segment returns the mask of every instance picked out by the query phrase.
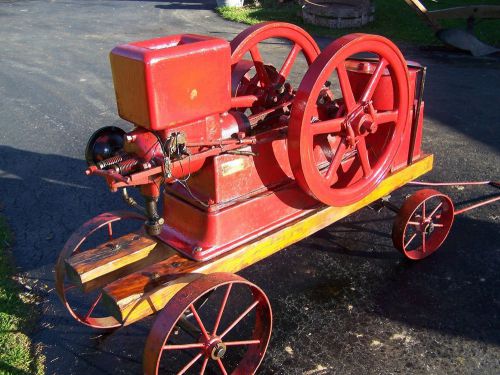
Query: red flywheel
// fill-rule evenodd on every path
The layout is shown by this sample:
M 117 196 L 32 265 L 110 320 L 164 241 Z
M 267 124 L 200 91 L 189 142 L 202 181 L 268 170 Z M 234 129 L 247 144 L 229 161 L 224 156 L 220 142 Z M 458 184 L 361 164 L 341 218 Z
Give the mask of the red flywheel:
M 293 100 L 293 88 L 289 81 L 290 74 L 300 55 L 302 54 L 307 64 L 311 64 L 319 54 L 320 50 L 313 38 L 305 31 L 296 25 L 280 22 L 264 22 L 247 28 L 235 37 L 231 42 L 232 96 L 254 95 L 259 99 L 250 110 L 254 114 Z M 262 51 L 266 46 L 284 52 L 282 47 L 289 45 L 289 51 L 278 69 L 263 58 Z
M 345 206 L 360 200 L 370 193 L 386 175 L 400 145 L 404 128 L 409 118 L 410 102 L 409 82 L 406 61 L 397 47 L 389 40 L 381 36 L 362 34 L 350 34 L 336 40 L 325 49 L 312 64 L 300 84 L 292 107 L 288 138 L 288 153 L 294 175 L 300 187 L 320 201 L 331 206 Z M 364 64 L 365 81 L 359 78 L 360 64 Z

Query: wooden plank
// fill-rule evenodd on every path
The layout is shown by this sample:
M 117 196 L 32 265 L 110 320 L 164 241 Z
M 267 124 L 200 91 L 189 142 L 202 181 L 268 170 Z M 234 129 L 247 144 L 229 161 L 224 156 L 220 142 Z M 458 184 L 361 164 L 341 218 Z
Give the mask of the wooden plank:
M 237 272 L 305 238 L 377 200 L 389 194 L 396 189 L 424 174 L 432 169 L 433 156 L 429 155 L 417 161 L 412 165 L 394 173 L 383 180 L 375 190 L 363 199 L 351 205 L 343 207 L 324 207 L 313 210 L 306 216 L 298 220 L 264 235 L 223 255 L 205 262 L 199 262 L 193 261 L 176 254 L 165 260 L 140 271 L 129 275 L 106 286 L 103 290 L 103 302 L 107 305 L 109 312 L 125 325 L 130 324 L 162 309 L 167 302 L 181 289 L 190 282 L 203 274 L 218 272 Z
M 102 244 L 97 247 L 77 254 L 69 258 L 65 261 L 66 273 L 69 279 L 80 286 L 84 292 L 89 292 L 103 286 L 112 281 L 162 260 L 172 255 L 173 250 L 142 232 L 133 232 L 107 242 Z

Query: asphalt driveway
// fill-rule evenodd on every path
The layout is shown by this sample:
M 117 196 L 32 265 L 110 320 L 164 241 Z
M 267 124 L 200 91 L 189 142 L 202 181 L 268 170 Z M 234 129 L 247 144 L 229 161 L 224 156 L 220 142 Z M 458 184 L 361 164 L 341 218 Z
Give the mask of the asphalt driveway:
M 214 4 L 202 1 L 52 1 L 0 1 L 0 96 L 0 203 L 16 235 L 15 255 L 19 271 L 43 299 L 43 314 L 33 339 L 43 346 L 48 374 L 140 374 L 142 350 L 151 320 L 132 326 L 105 337 L 78 325 L 63 309 L 53 290 L 53 266 L 65 241 L 80 224 L 101 212 L 125 207 L 121 200 L 107 191 L 102 181 L 84 176 L 83 148 L 92 131 L 106 125 L 127 125 L 117 117 L 107 53 L 119 43 L 184 32 L 207 34 L 231 39 L 246 26 L 223 21 L 211 9 Z M 392 247 L 389 235 L 393 215 L 389 212 L 378 213 L 366 209 L 243 272 L 244 276 L 261 286 L 270 297 L 275 317 L 273 338 L 261 374 L 372 374 L 401 373 L 436 374 L 498 374 L 500 367 L 500 207 L 494 205 L 460 216 L 441 251 L 421 263 L 408 263 Z M 425 178 L 432 181 L 500 179 L 500 58 L 475 59 L 465 55 L 422 50 L 403 46 L 406 57 L 428 65 L 424 148 L 436 155 L 435 169 Z M 445 189 L 460 202 L 488 192 L 482 189 Z M 395 195 L 395 202 L 412 189 L 407 188 Z

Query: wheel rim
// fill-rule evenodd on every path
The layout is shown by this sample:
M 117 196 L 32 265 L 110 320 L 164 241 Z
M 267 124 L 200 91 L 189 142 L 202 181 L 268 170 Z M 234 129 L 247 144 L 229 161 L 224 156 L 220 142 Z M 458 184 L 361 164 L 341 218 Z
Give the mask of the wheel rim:
M 72 305 L 68 298 L 68 292 L 72 291 L 76 292 L 80 291 L 77 285 L 72 283 L 66 279 L 65 260 L 77 253 L 81 250 L 82 246 L 90 237 L 101 229 L 107 230 L 109 239 L 113 239 L 113 223 L 123 220 L 140 220 L 145 221 L 145 217 L 137 213 L 126 211 L 116 211 L 101 214 L 84 223 L 78 230 L 73 233 L 64 246 L 59 256 L 55 269 L 55 273 L 56 291 L 63 304 L 74 319 L 87 326 L 98 329 L 112 329 L 122 325 L 112 316 L 97 317 L 93 315 L 102 297 L 102 293 L 98 293 L 97 297 L 90 302 L 87 310 L 83 314 L 76 311 L 76 307 Z
M 289 156 L 295 178 L 301 188 L 320 201 L 331 206 L 344 206 L 360 200 L 372 191 L 384 177 L 391 165 L 401 141 L 404 128 L 408 120 L 410 101 L 409 84 L 406 63 L 401 53 L 395 45 L 384 37 L 362 34 L 350 34 L 336 40 L 326 48 L 310 67 L 299 86 L 291 113 L 288 137 Z M 361 53 L 375 54 L 378 60 L 372 62 L 374 69 L 365 87 L 354 97 L 353 79 L 349 77 L 353 56 Z M 393 100 L 392 108 L 378 108 L 373 96 L 382 79 L 389 83 Z M 325 95 L 332 95 L 325 84 L 332 74 L 336 74 L 338 78 L 342 99 L 334 102 L 328 101 L 328 106 L 323 104 Z M 333 112 L 331 106 L 340 104 L 342 108 Z M 321 143 L 322 155 L 317 156 L 318 143 Z
M 255 373 L 263 359 L 270 337 L 272 326 L 272 314 L 269 302 L 263 291 L 255 285 L 236 275 L 223 273 L 217 273 L 200 277 L 184 288 L 168 302 L 153 324 L 145 346 L 144 357 L 144 374 L 161 374 L 161 360 L 167 361 L 169 371 L 178 374 L 192 373 L 196 369 L 196 373 L 203 374 L 211 367 L 216 373 L 246 375 Z M 242 288 L 246 288 L 252 297 L 250 302 L 241 307 L 235 317 L 228 318 L 229 325 L 224 319 L 228 317 L 229 309 L 234 303 L 227 302 Z M 214 311 L 203 311 L 204 317 L 195 304 L 209 293 L 209 299 L 214 297 L 213 293 L 218 293 L 220 298 L 214 300 L 215 312 L 210 323 L 206 316 Z M 185 343 L 178 343 L 184 339 L 178 334 L 175 327 L 190 325 L 199 330 L 192 337 L 188 336 Z M 228 339 L 232 332 L 243 325 L 247 325 L 247 332 L 251 328 L 251 337 L 241 337 L 237 340 Z M 236 363 L 228 365 L 226 355 L 239 349 L 246 351 Z M 172 360 L 174 355 L 186 355 L 179 364 L 174 364 Z M 247 317 L 251 314 L 255 315 L 252 327 L 247 324 L 252 320 Z M 191 323 L 184 320 L 180 319 L 191 315 Z
M 259 101 L 253 105 L 251 110 L 254 114 L 290 101 L 294 95 L 292 87 L 287 80 L 296 60 L 301 53 L 309 66 L 319 54 L 320 50 L 313 38 L 304 30 L 292 24 L 277 22 L 267 22 L 248 27 L 231 41 L 232 89 L 233 96 L 254 95 L 258 97 Z M 291 48 L 279 70 L 264 61 L 258 44 L 273 38 L 280 38 L 292 43 Z M 252 60 L 243 59 L 248 52 Z M 255 72 L 253 76 L 248 72 L 254 67 Z
M 453 223 L 454 217 L 454 207 L 451 199 L 447 196 L 433 189 L 425 189 L 417 192 L 406 200 L 396 218 L 393 228 L 393 240 L 394 246 L 408 258 L 414 260 L 420 260 L 432 254 L 440 247 L 447 237 Z

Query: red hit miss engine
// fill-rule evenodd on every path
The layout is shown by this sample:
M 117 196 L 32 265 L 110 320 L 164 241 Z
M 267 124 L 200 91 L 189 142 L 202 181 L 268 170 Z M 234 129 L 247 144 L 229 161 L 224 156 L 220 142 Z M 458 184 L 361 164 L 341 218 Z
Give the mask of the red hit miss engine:
M 351 34 L 336 40 L 321 53 L 314 40 L 299 27 L 282 23 L 265 23 L 246 29 L 230 43 L 218 38 L 189 34 L 171 36 L 118 46 L 110 54 L 119 115 L 134 124 L 136 129 L 127 133 L 116 127 L 103 127 L 92 136 L 87 147 L 88 174 L 104 175 L 112 192 L 122 187 L 128 203 L 137 205 L 124 188 L 138 186 L 146 202 L 147 230 L 188 257 L 198 260 L 206 260 L 300 217 L 318 205 L 345 206 L 362 199 L 373 190 L 388 173 L 419 157 L 422 111 L 414 112 L 416 77 L 423 70 L 418 66 L 409 66 L 395 45 L 383 37 L 361 34 Z M 271 38 L 283 38 L 292 45 L 280 68 L 264 62 L 259 48 Z M 299 54 L 303 54 L 309 67 L 298 88 L 293 86 L 287 79 Z M 163 199 L 163 218 L 158 215 L 156 204 L 160 196 L 160 186 L 164 186 Z M 363 54 L 370 54 L 372 58 L 359 58 Z
M 136 126 L 130 133 L 116 127 L 104 127 L 93 134 L 86 148 L 87 173 L 104 176 L 111 191 L 121 189 L 126 202 L 143 212 L 105 212 L 84 223 L 67 241 L 56 263 L 56 290 L 67 311 L 80 323 L 100 330 L 125 326 L 153 314 L 158 314 L 147 339 L 144 354 L 144 373 L 204 374 L 207 369 L 220 374 L 255 374 L 261 362 L 271 336 L 272 316 L 270 303 L 262 289 L 234 273 L 271 255 L 381 198 L 432 169 L 433 157 L 420 151 L 423 110 L 422 95 L 425 69 L 416 64 L 408 64 L 394 43 L 378 35 L 352 34 L 339 38 L 321 52 L 312 38 L 303 30 L 287 23 L 264 23 L 245 30 L 230 43 L 218 38 L 186 34 L 117 46 L 110 56 L 119 114 Z M 454 218 L 453 202 L 436 190 L 424 189 L 407 199 L 397 214 L 392 233 L 394 245 L 410 259 L 422 259 L 434 252 L 444 242 Z M 146 227 L 119 236 L 113 222 L 143 220 Z M 264 51 L 280 47 L 289 48 L 275 66 L 263 60 Z M 292 69 L 302 61 L 306 72 L 299 85 L 294 85 Z M 146 204 L 142 207 L 128 193 L 126 188 L 138 186 Z M 162 193 L 163 209 L 161 217 L 156 207 Z

